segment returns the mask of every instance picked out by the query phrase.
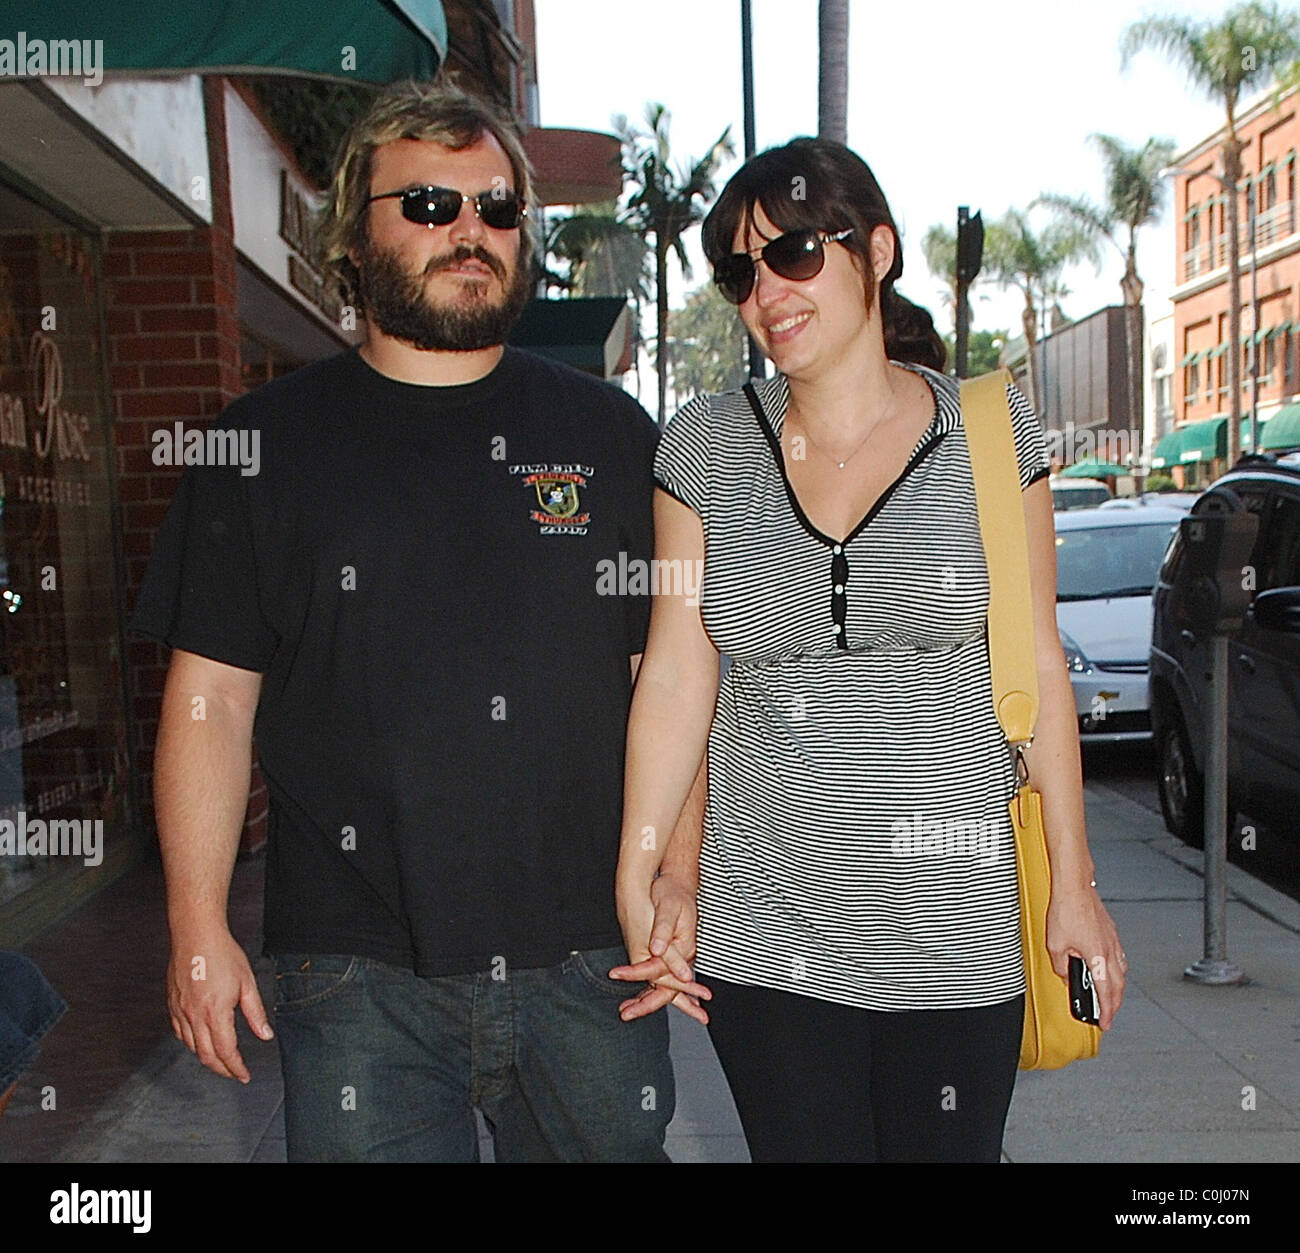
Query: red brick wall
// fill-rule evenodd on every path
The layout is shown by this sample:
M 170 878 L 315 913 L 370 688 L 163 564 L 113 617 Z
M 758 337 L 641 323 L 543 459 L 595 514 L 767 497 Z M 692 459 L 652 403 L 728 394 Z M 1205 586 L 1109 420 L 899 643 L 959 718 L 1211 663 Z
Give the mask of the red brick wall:
M 187 427 L 216 417 L 240 392 L 236 273 L 222 79 L 209 77 L 204 82 L 212 204 L 212 226 L 178 231 L 116 231 L 108 236 L 104 259 L 109 356 L 114 403 L 114 433 L 122 510 L 127 606 L 133 607 L 157 533 L 181 470 L 153 465 L 151 435 L 157 427 L 182 420 Z M 168 649 L 136 635 L 127 640 L 134 705 L 134 758 L 140 778 L 150 781 Z M 247 852 L 265 840 L 267 792 L 256 766 L 242 846 Z M 145 788 L 145 819 L 152 825 L 152 800 Z
M 1300 147 L 1300 97 L 1294 91 L 1275 103 L 1271 96 L 1239 113 L 1243 179 L 1259 187 L 1258 175 L 1267 162 L 1279 163 L 1274 173 L 1275 204 L 1269 206 L 1265 193 L 1254 201 L 1263 216 L 1258 231 L 1257 287 L 1263 329 L 1300 317 L 1300 253 L 1293 240 L 1283 248 L 1281 241 L 1293 236 L 1296 214 L 1292 199 L 1300 194 L 1300 176 L 1283 161 Z M 1198 173 L 1177 177 L 1173 211 L 1168 214 L 1176 255 L 1175 283 L 1189 288 L 1227 262 L 1218 238 L 1226 229 L 1226 208 L 1210 203 L 1222 196 L 1221 132 L 1181 159 L 1182 167 Z M 1212 286 L 1174 297 L 1175 330 L 1174 361 L 1226 342 L 1229 295 L 1225 269 L 1221 269 Z M 1206 384 L 1206 362 L 1201 362 L 1196 400 L 1187 398 L 1187 369 L 1177 367 L 1173 373 L 1173 404 L 1177 423 L 1228 414 L 1232 399 L 1227 393 L 1227 359 L 1223 357 L 1210 360 L 1211 387 Z M 1274 407 L 1300 393 L 1300 344 L 1294 334 L 1289 342 L 1293 371 L 1289 385 L 1281 359 L 1276 360 L 1271 378 L 1259 388 L 1260 407 Z M 1250 286 L 1249 193 L 1243 187 L 1237 194 L 1241 242 L 1240 267 L 1241 333 L 1251 331 Z M 1192 248 L 1187 214 L 1190 206 L 1199 206 L 1199 243 Z M 1243 364 L 1240 408 L 1243 415 L 1250 411 L 1251 387 Z M 1187 267 L 1192 256 L 1201 258 L 1199 273 Z M 1286 346 L 1280 336 L 1273 347 L 1276 355 Z M 1266 347 L 1260 346 L 1262 376 Z M 1219 383 L 1219 364 L 1224 368 L 1222 390 Z

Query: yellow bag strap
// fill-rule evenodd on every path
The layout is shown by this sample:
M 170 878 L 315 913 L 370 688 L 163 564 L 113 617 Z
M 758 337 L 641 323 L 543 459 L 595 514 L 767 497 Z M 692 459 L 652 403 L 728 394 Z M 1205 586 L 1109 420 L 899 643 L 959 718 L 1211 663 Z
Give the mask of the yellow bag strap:
M 1022 499 L 1007 390 L 1012 376 L 1003 368 L 961 383 L 961 408 L 972 471 L 990 588 L 988 631 L 993 695 L 997 717 L 1010 745 L 1027 744 L 1033 737 L 1039 702 L 1027 542 Z

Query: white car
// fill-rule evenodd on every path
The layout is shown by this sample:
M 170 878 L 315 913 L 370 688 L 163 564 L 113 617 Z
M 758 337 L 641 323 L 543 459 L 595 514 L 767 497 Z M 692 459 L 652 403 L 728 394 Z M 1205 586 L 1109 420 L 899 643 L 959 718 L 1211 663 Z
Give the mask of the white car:
M 1128 508 L 1099 507 L 1055 513 L 1057 570 L 1057 622 L 1075 697 L 1081 739 L 1085 742 L 1116 742 L 1151 739 L 1151 726 L 1147 684 L 1152 627 L 1152 591 L 1165 552 L 1187 508 L 1137 500 Z
M 1071 478 L 1052 475 L 1049 480 L 1054 510 L 1063 511 L 1096 506 L 1112 498 L 1113 494 L 1109 487 L 1104 481 L 1090 478 Z

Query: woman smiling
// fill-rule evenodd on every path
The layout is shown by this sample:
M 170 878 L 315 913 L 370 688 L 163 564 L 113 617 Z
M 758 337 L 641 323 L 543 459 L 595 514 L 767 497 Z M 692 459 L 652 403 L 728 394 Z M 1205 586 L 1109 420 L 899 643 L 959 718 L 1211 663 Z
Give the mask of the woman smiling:
M 945 352 L 929 316 L 894 290 L 903 265 L 899 236 L 883 194 L 866 164 L 842 145 L 805 138 L 756 156 L 732 178 L 704 225 L 704 246 L 718 285 L 778 371 L 775 378 L 688 403 L 670 425 L 656 456 L 656 558 L 705 563 L 699 608 L 671 595 L 657 595 L 629 724 L 619 908 L 632 965 L 619 973 L 658 984 L 625 1005 L 626 1019 L 652 1012 L 682 992 L 683 958 L 712 992 L 708 1023 L 755 1160 L 997 1160 L 1019 1058 L 1024 988 L 1013 834 L 1007 807 L 1016 776 L 993 706 L 986 635 L 989 586 L 956 381 L 941 373 Z M 1115 929 L 1092 884 L 1073 700 L 1055 626 L 1053 525 L 1042 432 L 1023 396 L 1008 389 L 1029 543 L 1041 713 L 1029 760 L 1043 796 L 1053 876 L 1048 943 L 1059 975 L 1072 952 L 1110 972 L 1098 988 L 1105 1028 L 1122 998 L 1123 964 Z M 698 863 L 698 938 L 691 925 L 694 878 L 647 833 L 672 831 L 707 745 L 709 796 Z M 901 827 L 981 831 L 979 843 L 899 841 Z M 718 691 L 717 652 L 733 660 Z

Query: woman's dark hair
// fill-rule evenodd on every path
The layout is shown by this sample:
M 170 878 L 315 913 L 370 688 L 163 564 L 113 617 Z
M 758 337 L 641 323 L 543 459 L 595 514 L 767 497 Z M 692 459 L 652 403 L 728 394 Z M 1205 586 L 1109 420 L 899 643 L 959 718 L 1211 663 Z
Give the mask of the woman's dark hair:
M 875 285 L 869 245 L 872 230 L 883 223 L 894 236 L 894 261 L 888 273 L 880 280 L 879 291 L 887 357 L 943 371 L 947 352 L 930 314 L 895 291 L 895 283 L 903 268 L 901 240 L 884 194 L 867 164 L 847 147 L 829 140 L 801 137 L 753 157 L 731 178 L 703 223 L 703 248 L 711 267 L 732 253 L 736 232 L 742 221 L 752 226 L 755 204 L 760 204 L 769 219 L 783 232 L 807 229 L 831 232 L 852 228 L 853 233 L 841 243 L 859 259 L 869 307 Z

